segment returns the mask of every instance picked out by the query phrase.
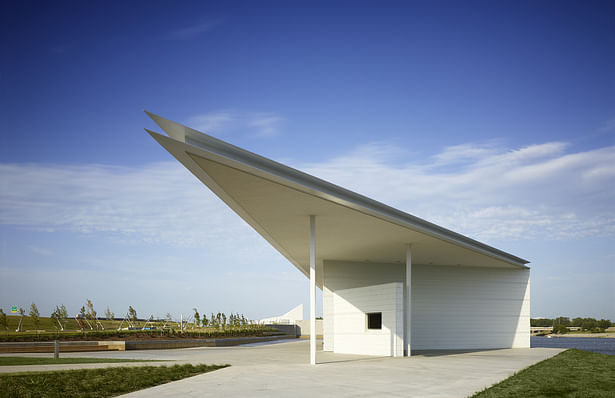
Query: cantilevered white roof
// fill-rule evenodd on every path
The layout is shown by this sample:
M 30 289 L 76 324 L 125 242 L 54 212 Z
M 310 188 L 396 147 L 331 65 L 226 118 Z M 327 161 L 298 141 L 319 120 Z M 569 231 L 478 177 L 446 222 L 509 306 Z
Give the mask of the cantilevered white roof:
M 482 243 L 328 182 L 245 150 L 167 119 L 147 112 L 169 137 L 145 129 L 149 134 L 304 274 L 309 276 L 309 215 L 316 215 L 317 283 L 321 285 L 319 269 L 325 260 L 338 261 L 371 262 L 376 266 L 383 263 L 405 263 L 407 244 L 412 244 L 412 259 L 414 264 L 435 265 L 454 265 L 494 267 L 525 267 L 528 261 Z

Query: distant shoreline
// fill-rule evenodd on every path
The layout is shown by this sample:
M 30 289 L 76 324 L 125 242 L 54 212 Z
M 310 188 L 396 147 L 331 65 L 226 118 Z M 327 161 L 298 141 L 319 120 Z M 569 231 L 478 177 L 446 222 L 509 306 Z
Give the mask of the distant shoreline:
M 583 338 L 615 338 L 615 333 L 568 333 L 566 334 L 551 334 L 543 336 L 531 336 L 534 337 L 545 337 L 549 336 L 555 338 L 561 338 L 559 337 L 566 338 L 576 337 Z

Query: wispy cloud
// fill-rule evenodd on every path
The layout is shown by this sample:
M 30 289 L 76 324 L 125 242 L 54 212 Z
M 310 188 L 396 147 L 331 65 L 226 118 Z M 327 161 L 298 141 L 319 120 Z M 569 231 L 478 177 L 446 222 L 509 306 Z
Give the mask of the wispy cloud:
M 189 118 L 186 124 L 195 129 L 205 132 L 220 132 L 226 130 L 237 121 L 237 113 L 233 111 L 218 111 L 194 116 Z
M 30 164 L 0 164 L 0 223 L 42 231 L 67 231 L 85 234 L 106 233 L 110 238 L 123 241 L 160 242 L 177 246 L 210 247 L 214 250 L 224 250 L 224 240 L 219 236 L 237 235 L 238 239 L 253 237 L 253 232 L 211 193 L 177 163 L 168 162 L 130 168 L 97 165 L 65 166 Z
M 445 148 L 425 163 L 394 164 L 387 160 L 386 149 L 382 144 L 368 145 L 324 163 L 307 165 L 308 172 L 447 227 L 479 239 L 488 240 L 507 238 L 524 239 L 537 237 L 560 238 L 615 235 L 615 172 L 611 165 L 615 164 L 615 146 L 574 153 L 566 153 L 567 143 L 551 142 L 512 150 L 494 145 L 469 144 Z M 394 149 L 390 155 L 399 158 L 398 149 Z M 442 164 L 455 165 L 443 169 Z
M 435 160 L 434 165 L 453 165 L 467 162 L 471 162 L 485 158 L 496 153 L 497 149 L 493 144 L 476 145 L 472 144 L 461 144 L 463 145 L 458 145 L 447 147 L 439 153 L 432 157 Z
M 550 238 L 565 239 L 592 236 L 615 236 L 615 174 L 611 165 L 615 164 L 615 146 L 568 154 L 565 143 L 548 143 L 511 150 L 503 147 L 468 144 L 462 147 L 445 148 L 426 162 L 399 164 L 392 162 L 391 158 L 401 158 L 399 148 L 385 143 L 362 146 L 351 152 L 317 164 L 296 164 L 303 170 L 457 231 L 482 240 Z M 216 251 L 233 250 L 238 247 L 249 247 L 256 234 L 177 162 L 167 162 L 127 168 L 95 165 L 71 166 L 32 164 L 0 164 L 0 223 L 44 231 L 60 230 L 86 234 L 101 232 L 124 241 L 160 242 L 176 246 L 204 247 Z M 460 166 L 442 171 L 439 165 L 444 161 Z M 235 237 L 231 249 L 228 236 Z
M 257 112 L 230 110 L 219 110 L 190 117 L 186 122 L 186 125 L 206 133 L 223 134 L 234 132 L 246 134 L 257 137 L 269 138 L 279 135 L 281 125 L 284 121 L 283 117 L 273 112 Z
M 184 40 L 193 38 L 210 31 L 222 24 L 224 20 L 220 18 L 213 19 L 207 20 L 197 24 L 177 29 L 172 31 L 168 33 L 167 38 L 173 40 Z
M 49 256 L 53 254 L 54 253 L 50 250 L 43 248 L 35 246 L 28 246 L 29 249 L 33 252 L 40 255 Z
M 257 130 L 257 135 L 264 137 L 271 137 L 279 134 L 277 129 L 279 124 L 283 119 L 279 116 L 272 113 L 255 113 L 249 116 L 249 125 L 253 127 Z

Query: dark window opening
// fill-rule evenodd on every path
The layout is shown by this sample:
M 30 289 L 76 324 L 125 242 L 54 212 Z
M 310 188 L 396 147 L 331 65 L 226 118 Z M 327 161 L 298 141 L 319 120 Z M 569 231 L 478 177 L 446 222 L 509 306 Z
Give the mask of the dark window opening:
M 367 328 L 370 329 L 382 329 L 382 314 L 383 313 L 380 312 L 376 313 L 367 313 Z

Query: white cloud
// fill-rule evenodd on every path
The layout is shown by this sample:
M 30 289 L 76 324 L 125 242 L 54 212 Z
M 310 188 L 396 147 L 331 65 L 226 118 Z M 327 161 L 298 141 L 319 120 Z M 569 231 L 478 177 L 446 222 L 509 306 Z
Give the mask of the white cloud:
M 271 137 L 277 135 L 278 131 L 277 128 L 279 124 L 283 119 L 279 116 L 272 113 L 255 113 L 250 116 L 248 121 L 249 125 L 255 127 L 258 131 L 257 135 L 264 137 Z
M 280 132 L 280 126 L 283 122 L 284 118 L 273 112 L 255 112 L 231 110 L 220 110 L 189 117 L 185 124 L 197 130 L 207 133 L 213 133 L 217 135 L 224 135 L 230 133 L 237 133 L 266 138 L 277 136 Z
M 237 119 L 235 112 L 231 111 L 219 111 L 195 116 L 189 118 L 187 124 L 193 128 L 205 132 L 223 131 Z
M 447 147 L 439 153 L 434 156 L 435 161 L 434 165 L 441 165 L 456 164 L 469 161 L 473 161 L 484 158 L 494 153 L 496 149 L 493 145 L 481 145 L 463 144 L 454 146 Z
M 32 245 L 27 247 L 33 252 L 40 255 L 49 256 L 53 254 L 54 253 L 50 250 Z
M 513 150 L 492 145 L 487 148 L 470 144 L 453 148 L 446 148 L 426 163 L 393 164 L 389 159 L 400 158 L 401 149 L 384 143 L 362 146 L 349 153 L 318 164 L 297 165 L 300 169 L 457 231 L 482 240 L 543 237 L 570 238 L 589 236 L 611 236 L 615 234 L 615 177 L 611 165 L 615 164 L 615 146 L 577 153 L 564 153 L 565 143 L 549 143 Z M 101 231 L 116 239 L 164 243 L 176 246 L 206 247 L 217 252 L 245 246 L 248 254 L 256 234 L 217 198 L 175 161 L 134 167 L 120 167 L 96 165 L 70 166 L 34 164 L 0 164 L 0 223 L 44 231 L 60 230 L 87 234 Z M 442 171 L 437 167 L 444 161 L 455 164 L 457 158 L 465 161 L 456 168 Z M 230 249 L 229 235 L 235 238 Z
M 211 247 L 217 250 L 225 250 L 224 236 L 236 236 L 239 240 L 253 238 L 254 233 L 218 199 L 176 162 L 164 162 L 133 168 L 96 165 L 70 166 L 32 164 L 0 164 L 0 223 L 43 231 L 60 230 L 87 234 L 101 232 L 124 241 L 135 240 L 149 242 L 159 242 L 179 246 Z
M 426 163 L 395 164 L 387 160 L 386 148 L 381 144 L 363 146 L 349 154 L 332 159 L 325 163 L 308 165 L 308 172 L 411 213 L 473 237 L 484 240 L 543 237 L 564 238 L 615 235 L 615 174 L 611 165 L 615 164 L 615 146 L 575 153 L 565 153 L 567 143 L 553 142 L 511 150 L 491 144 L 481 145 L 467 144 L 443 149 Z M 389 158 L 399 157 L 399 149 L 393 149 Z M 442 171 L 445 164 L 450 166 Z

